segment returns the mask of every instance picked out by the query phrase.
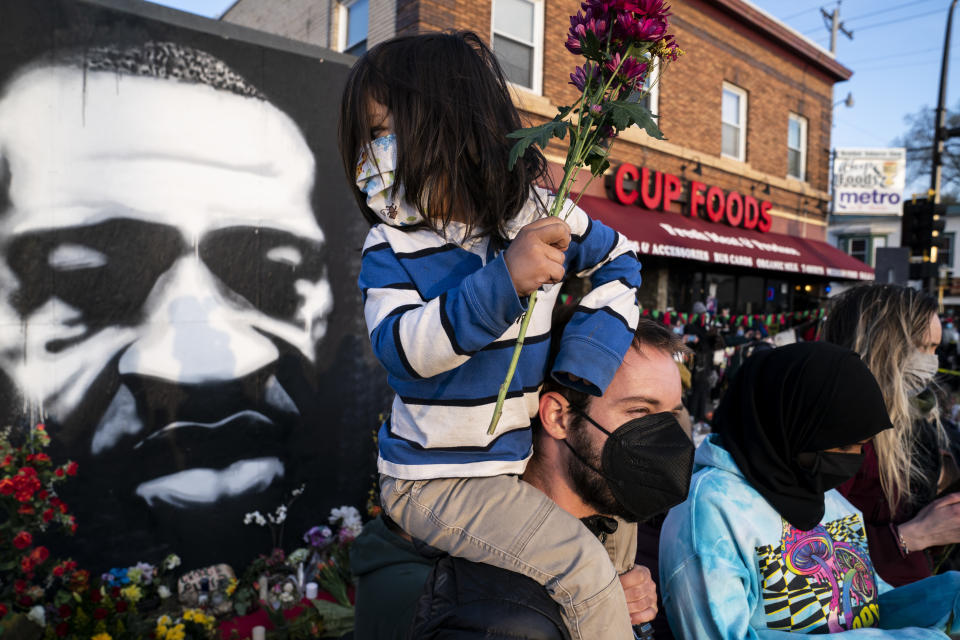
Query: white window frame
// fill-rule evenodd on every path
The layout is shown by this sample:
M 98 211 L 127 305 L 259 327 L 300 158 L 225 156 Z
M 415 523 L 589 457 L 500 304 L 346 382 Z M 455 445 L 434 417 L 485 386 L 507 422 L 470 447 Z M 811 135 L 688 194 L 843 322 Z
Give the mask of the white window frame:
M 360 0 L 339 0 L 337 19 L 338 27 L 338 36 L 337 50 L 340 52 L 346 52 L 347 46 L 349 11 L 350 7 L 357 3 Z M 370 5 L 368 0 L 368 17 L 367 15 L 368 25 L 367 33 L 365 40 L 369 42 L 369 35 Z
M 790 112 L 788 116 L 787 149 L 790 150 L 789 141 L 789 124 L 792 120 L 798 122 L 800 126 L 800 148 L 795 150 L 800 151 L 800 176 L 790 174 L 789 161 L 789 154 L 788 152 L 787 177 L 798 180 L 802 182 L 806 182 L 807 137 L 808 126 L 808 122 L 807 118 L 796 113 Z
M 727 82 L 723 82 L 722 86 L 721 101 L 721 156 L 744 162 L 746 161 L 747 131 L 748 131 L 747 112 L 747 102 L 748 96 L 746 90 Z M 723 91 L 729 91 L 739 96 L 739 111 L 740 121 L 739 125 L 734 125 L 734 123 L 723 122 L 722 95 Z M 733 156 L 728 154 L 723 151 L 722 140 L 722 128 L 723 124 L 730 124 L 731 126 L 739 126 L 741 133 L 739 137 L 740 145 L 737 156 Z
M 660 84 L 659 80 L 660 66 L 660 58 L 653 58 L 647 73 L 647 77 L 652 81 L 657 81 L 652 86 L 648 95 L 649 101 L 649 111 L 654 115 L 659 116 L 659 92 Z M 656 121 L 660 124 L 659 120 Z
M 492 51 L 494 46 L 494 36 L 497 35 L 533 48 L 533 57 L 531 74 L 532 78 L 532 86 L 530 87 L 508 81 L 510 85 L 542 96 L 543 47 L 544 27 L 544 0 L 524 0 L 534 5 L 534 14 L 533 31 L 534 39 L 531 43 L 517 40 L 515 36 L 499 32 L 495 29 L 496 19 L 496 11 L 497 1 L 493 0 L 491 4 L 491 28 L 490 45 Z

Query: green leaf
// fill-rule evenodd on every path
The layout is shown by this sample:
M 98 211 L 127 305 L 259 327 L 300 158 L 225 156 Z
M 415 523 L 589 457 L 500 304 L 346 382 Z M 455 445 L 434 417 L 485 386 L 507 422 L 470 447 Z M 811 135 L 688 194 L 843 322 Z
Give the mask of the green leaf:
M 512 169 L 520 158 L 531 144 L 537 143 L 541 148 L 545 148 L 551 138 L 556 137 L 562 141 L 569 125 L 558 117 L 553 120 L 538 126 L 521 129 L 507 134 L 507 138 L 513 138 L 518 140 L 511 150 L 509 158 L 508 168 Z
M 624 130 L 633 125 L 641 126 L 651 137 L 658 139 L 665 139 L 656 123 L 652 114 L 642 105 L 623 100 L 624 101 L 612 101 L 605 104 L 603 108 L 605 114 L 609 114 L 614 127 L 619 131 Z
M 354 608 L 341 605 L 324 600 L 315 599 L 311 601 L 314 606 L 323 619 L 323 637 L 340 637 L 348 632 L 353 630 L 354 624 Z
M 593 155 L 593 156 L 588 157 L 587 162 L 589 165 L 593 176 L 598 177 L 602 175 L 610 166 L 610 164 L 606 157 Z

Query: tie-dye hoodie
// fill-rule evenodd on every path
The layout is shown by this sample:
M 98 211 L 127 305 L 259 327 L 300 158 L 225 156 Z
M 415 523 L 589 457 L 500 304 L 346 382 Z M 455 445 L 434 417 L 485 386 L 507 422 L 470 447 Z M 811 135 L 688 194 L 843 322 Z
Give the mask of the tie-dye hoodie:
M 711 435 L 698 449 L 688 500 L 670 511 L 662 530 L 660 548 L 660 583 L 664 606 L 673 632 L 680 640 L 786 639 L 789 633 L 830 634 L 842 631 L 849 640 L 889 638 L 899 640 L 946 638 L 944 631 L 960 631 L 960 573 L 951 572 L 895 589 L 879 579 L 871 563 L 861 514 L 834 489 L 825 494 L 825 514 L 820 524 L 810 531 L 800 531 L 786 522 L 744 478 L 730 454 L 720 446 L 716 435 Z

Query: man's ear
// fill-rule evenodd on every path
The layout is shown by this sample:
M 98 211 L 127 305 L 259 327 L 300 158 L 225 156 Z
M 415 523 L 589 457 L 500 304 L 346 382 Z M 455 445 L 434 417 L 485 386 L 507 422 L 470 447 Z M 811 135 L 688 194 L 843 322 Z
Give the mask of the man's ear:
M 555 439 L 565 439 L 567 435 L 568 415 L 569 402 L 559 392 L 552 391 L 541 394 L 539 402 L 539 417 L 544 431 Z

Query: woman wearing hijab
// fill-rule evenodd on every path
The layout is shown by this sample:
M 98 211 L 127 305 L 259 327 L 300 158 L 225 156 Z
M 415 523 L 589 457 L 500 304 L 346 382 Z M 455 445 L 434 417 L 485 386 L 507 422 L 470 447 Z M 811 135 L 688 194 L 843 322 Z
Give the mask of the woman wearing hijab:
M 865 462 L 855 477 L 837 489 L 863 513 L 872 559 L 881 578 L 898 587 L 931 575 L 931 564 L 925 549 L 960 542 L 960 493 L 937 498 L 941 471 L 941 449 L 946 447 L 947 436 L 940 422 L 936 397 L 930 386 L 939 367 L 935 350 L 942 338 L 937 303 L 930 295 L 899 285 L 874 284 L 855 287 L 834 298 L 820 339 L 857 351 L 878 382 L 893 428 L 878 435 L 865 449 Z
M 833 488 L 852 477 L 860 467 L 862 445 L 891 425 L 876 381 L 854 351 L 823 343 L 800 343 L 757 354 L 742 366 L 716 411 L 714 431 L 696 452 L 695 470 L 687 501 L 670 511 L 663 527 L 660 552 L 660 573 L 663 602 L 675 637 L 690 640 L 787 638 L 786 633 L 851 633 L 850 638 L 943 639 L 948 621 L 960 620 L 960 575 L 948 572 L 895 590 L 877 577 L 870 559 L 862 515 Z

